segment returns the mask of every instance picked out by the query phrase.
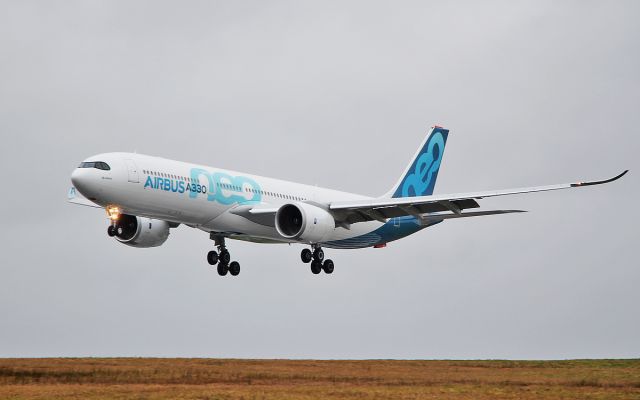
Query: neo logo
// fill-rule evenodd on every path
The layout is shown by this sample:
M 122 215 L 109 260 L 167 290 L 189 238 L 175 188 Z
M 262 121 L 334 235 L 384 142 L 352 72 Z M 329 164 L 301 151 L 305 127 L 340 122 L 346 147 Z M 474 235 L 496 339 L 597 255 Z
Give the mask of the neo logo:
M 191 177 L 194 181 L 199 182 L 201 178 L 207 179 L 209 191 L 201 194 L 207 195 L 207 200 L 217 202 L 221 204 L 228 205 L 236 203 L 261 202 L 261 193 L 260 186 L 253 179 L 243 176 L 233 176 L 229 174 L 221 172 L 210 173 L 204 169 L 196 168 L 191 168 Z M 200 194 L 197 192 L 189 192 L 189 198 L 195 198 Z
M 414 168 L 412 173 L 406 177 L 402 187 L 402 197 L 418 196 L 431 194 L 435 185 L 435 178 L 439 169 L 445 144 L 444 136 L 438 131 L 433 134 L 426 145 L 425 150 L 416 160 L 414 164 Z

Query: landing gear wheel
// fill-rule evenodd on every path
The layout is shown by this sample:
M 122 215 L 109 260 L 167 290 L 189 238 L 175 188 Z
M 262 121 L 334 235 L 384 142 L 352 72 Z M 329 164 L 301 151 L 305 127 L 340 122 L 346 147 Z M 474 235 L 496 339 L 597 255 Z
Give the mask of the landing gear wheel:
M 316 260 L 315 260 L 311 262 L 311 272 L 314 274 L 318 274 L 321 272 L 322 268 L 322 264 L 320 261 Z
M 207 255 L 207 260 L 210 265 L 215 265 L 217 264 L 219 259 L 218 254 L 217 252 L 212 250 L 213 251 L 209 251 Z
M 240 264 L 236 261 L 234 261 L 229 264 L 229 271 L 232 276 L 237 276 L 240 272 Z
M 108 236 L 110 237 L 114 237 L 116 235 L 116 231 L 114 226 L 112 225 L 110 225 L 107 230 Z
M 334 264 L 332 260 L 328 259 L 324 261 L 322 268 L 326 274 L 331 274 L 334 270 Z
M 324 252 L 321 248 L 317 248 L 314 252 L 314 257 L 317 261 L 322 262 L 324 258 Z
M 229 267 L 227 264 L 223 263 L 219 263 L 217 267 L 217 271 L 220 276 L 225 276 L 229 271 Z
M 311 262 L 313 258 L 313 254 L 311 250 L 307 248 L 306 248 L 302 250 L 301 255 L 301 259 L 303 263 L 307 263 Z
M 225 264 L 229 264 L 231 256 L 228 250 L 225 249 L 220 252 L 220 261 Z

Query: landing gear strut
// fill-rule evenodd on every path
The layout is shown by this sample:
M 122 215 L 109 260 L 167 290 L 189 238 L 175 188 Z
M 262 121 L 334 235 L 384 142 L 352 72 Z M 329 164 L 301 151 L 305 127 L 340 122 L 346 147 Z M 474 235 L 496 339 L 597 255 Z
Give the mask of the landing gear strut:
M 220 276 L 225 276 L 228 272 L 233 276 L 237 276 L 240 272 L 240 264 L 236 261 L 231 261 L 231 256 L 225 245 L 225 237 L 211 233 L 210 238 L 215 241 L 218 251 L 212 250 L 207 253 L 207 260 L 210 265 L 217 265 L 217 271 Z
M 312 245 L 312 250 L 307 248 L 302 250 L 301 255 L 301 260 L 305 263 L 311 263 L 311 272 L 314 274 L 319 274 L 322 270 L 327 274 L 331 274 L 334 270 L 334 264 L 332 260 L 328 259 L 324 260 L 324 252 L 320 246 L 316 245 Z

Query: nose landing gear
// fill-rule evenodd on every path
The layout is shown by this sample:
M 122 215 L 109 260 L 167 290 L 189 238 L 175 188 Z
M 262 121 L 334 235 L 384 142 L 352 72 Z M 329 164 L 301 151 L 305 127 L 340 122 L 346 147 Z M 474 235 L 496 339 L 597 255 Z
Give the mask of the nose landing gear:
M 117 236 L 123 232 L 121 232 L 122 228 L 119 226 L 118 221 L 120 219 L 121 211 L 119 207 L 115 206 L 109 206 L 104 210 L 106 210 L 108 217 L 110 221 L 110 225 L 108 226 L 107 233 L 109 237 Z
M 207 253 L 207 260 L 209 264 L 213 266 L 217 264 L 217 271 L 220 276 L 225 276 L 228 272 L 233 276 L 237 276 L 240 272 L 240 264 L 236 261 L 231 262 L 231 256 L 225 245 L 225 238 L 211 233 L 211 239 L 215 241 L 218 251 L 212 250 Z
M 302 250 L 301 255 L 301 260 L 305 263 L 311 263 L 311 272 L 314 274 L 318 274 L 323 271 L 327 274 L 331 274 L 334 270 L 334 262 L 329 259 L 324 260 L 324 252 L 320 246 L 314 245 L 312 247 L 313 251 L 307 248 Z

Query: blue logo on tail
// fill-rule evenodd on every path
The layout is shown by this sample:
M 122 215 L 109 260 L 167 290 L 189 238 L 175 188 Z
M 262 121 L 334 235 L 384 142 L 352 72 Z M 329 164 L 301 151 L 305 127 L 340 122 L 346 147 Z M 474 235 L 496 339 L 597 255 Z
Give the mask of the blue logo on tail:
M 420 152 L 412 164 L 404 178 L 397 188 L 392 197 L 396 198 L 403 197 L 410 197 L 431 195 L 434 189 L 438 173 L 441 163 L 448 134 L 448 131 L 440 128 L 435 128 Z

